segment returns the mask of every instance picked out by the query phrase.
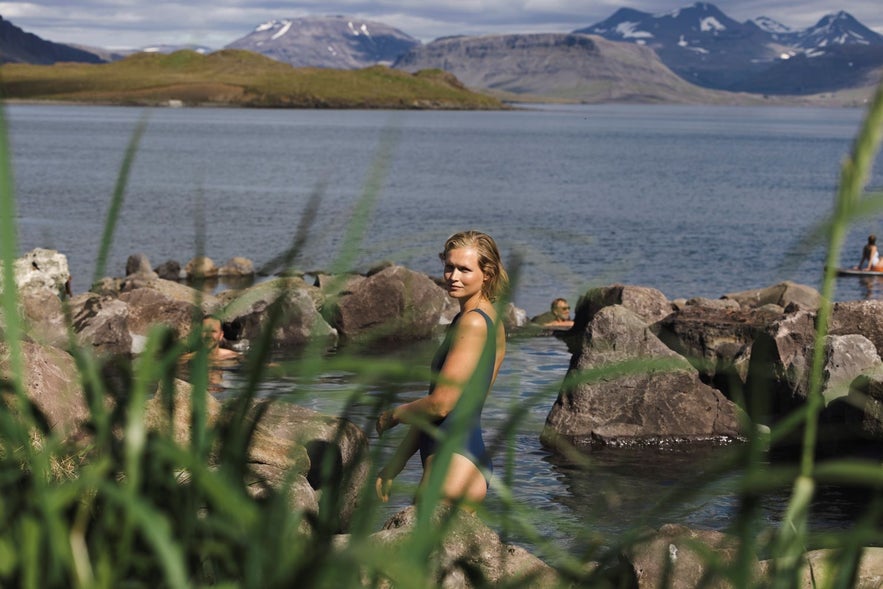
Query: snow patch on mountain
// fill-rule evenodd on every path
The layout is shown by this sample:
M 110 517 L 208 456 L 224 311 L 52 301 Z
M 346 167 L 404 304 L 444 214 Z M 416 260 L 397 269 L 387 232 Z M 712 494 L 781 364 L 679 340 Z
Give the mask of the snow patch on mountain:
M 703 32 L 714 32 L 723 31 L 727 28 L 722 24 L 714 17 L 707 17 L 700 20 L 700 30 Z
M 771 18 L 764 16 L 759 17 L 751 20 L 757 27 L 766 32 L 776 34 L 785 34 L 794 32 L 793 29 Z
M 640 23 L 632 22 L 621 22 L 615 29 L 623 39 L 641 39 L 652 38 L 654 34 L 639 29 Z
M 287 33 L 290 29 L 292 24 L 291 21 L 283 21 L 282 26 L 279 31 L 273 34 L 270 40 L 275 40 L 281 37 Z
M 367 25 L 363 23 L 357 29 L 354 25 L 352 21 L 350 21 L 346 24 L 354 36 L 358 36 L 361 34 L 365 35 L 366 37 L 370 37 L 370 33 L 369 33 Z

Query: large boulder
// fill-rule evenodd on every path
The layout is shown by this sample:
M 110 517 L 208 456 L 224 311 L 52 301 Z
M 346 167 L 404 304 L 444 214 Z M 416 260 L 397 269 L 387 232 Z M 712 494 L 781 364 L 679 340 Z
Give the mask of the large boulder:
M 833 304 L 828 329 L 829 334 L 834 335 L 860 334 L 868 338 L 876 347 L 878 351 L 883 350 L 883 300 L 864 300 L 860 301 L 838 302 Z
M 834 549 L 819 549 L 806 552 L 803 556 L 803 564 L 798 585 L 791 585 L 799 589 L 815 589 L 819 587 L 830 587 L 839 585 L 844 577 L 844 567 L 847 571 L 852 564 L 850 559 L 844 558 L 842 550 Z M 855 576 L 849 585 L 853 589 L 878 589 L 883 586 L 883 547 L 863 547 L 861 551 Z M 768 570 L 773 570 L 776 561 L 764 561 L 760 563 Z
M 88 419 L 89 413 L 74 357 L 58 348 L 27 342 L 21 342 L 23 370 L 20 376 L 28 399 L 36 406 L 46 419 L 50 428 L 65 437 L 79 430 L 80 425 Z M 9 344 L 0 340 L 0 376 L 8 380 L 11 376 Z M 14 406 L 15 398 L 7 393 L 6 400 Z
M 308 285 L 300 278 L 278 278 L 259 283 L 243 290 L 229 291 L 221 296 L 220 300 L 223 305 L 218 314 L 224 323 L 233 324 L 242 339 L 258 340 L 268 327 L 274 309 L 278 310 L 280 319 L 276 324 L 271 336 L 273 345 L 282 348 L 302 346 L 311 341 L 323 341 L 329 348 L 337 344 L 337 332 L 325 322 L 318 310 L 323 297 L 316 287 Z
M 425 275 L 400 266 L 389 266 L 353 285 L 352 290 L 343 294 L 326 306 L 325 315 L 345 340 L 360 343 L 388 342 L 399 343 L 431 338 L 447 304 L 448 297 L 445 291 Z
M 337 494 L 333 499 L 340 532 L 348 528 L 352 516 L 359 504 L 359 498 L 368 481 L 369 471 L 368 441 L 363 431 L 346 419 L 326 416 L 306 408 L 282 401 L 270 402 L 260 422 L 259 431 L 274 439 L 290 441 L 306 449 L 310 462 L 310 469 L 306 476 L 308 481 L 321 500 L 321 494 L 331 492 Z
M 54 250 L 37 248 L 16 259 L 14 263 L 15 282 L 18 289 L 22 290 L 34 288 L 47 290 L 53 292 L 56 296 L 63 297 L 68 295 L 71 276 L 66 256 Z
M 802 406 L 805 402 L 811 386 L 811 370 L 817 336 L 814 313 L 801 310 L 772 323 L 767 330 L 757 335 L 751 351 L 748 383 L 745 388 L 747 405 L 750 415 L 759 420 L 776 419 Z M 847 396 L 853 380 L 880 365 L 881 361 L 876 348 L 868 338 L 858 334 L 828 335 L 823 342 L 822 368 L 820 374 L 819 390 L 823 393 L 827 404 Z
M 19 304 L 26 332 L 33 340 L 50 345 L 60 347 L 65 347 L 68 340 L 67 322 L 63 310 L 62 302 L 57 293 L 45 288 L 29 288 L 19 291 Z
M 720 570 L 736 561 L 739 549 L 738 539 L 717 531 L 691 529 L 685 526 L 674 524 L 667 524 L 650 534 L 643 540 L 627 547 L 623 553 L 623 558 L 632 573 L 638 589 L 693 589 L 700 586 L 712 589 L 736 589 Z M 758 575 L 762 569 L 755 556 L 752 563 L 753 574 Z M 713 552 L 716 569 L 712 567 L 708 553 Z
M 178 339 L 185 339 L 190 333 L 194 322 L 201 319 L 201 309 L 189 302 L 170 297 L 164 291 L 143 287 L 125 291 L 120 294 L 119 300 L 127 304 L 129 309 L 128 320 L 128 326 L 131 333 L 140 336 L 147 336 L 151 328 L 156 325 L 165 325 L 173 331 Z
M 574 329 L 581 332 L 600 310 L 611 305 L 619 305 L 628 309 L 638 316 L 648 325 L 656 323 L 672 313 L 673 309 L 672 304 L 662 292 L 656 289 L 648 287 L 617 284 L 607 286 L 592 288 L 583 295 L 578 301 L 574 319 Z
M 562 580 L 555 570 L 538 558 L 519 546 L 504 543 L 497 534 L 473 514 L 454 508 L 438 508 L 433 515 L 433 528 L 438 529 L 446 526 L 447 531 L 439 546 L 433 551 L 427 564 L 434 579 L 433 586 L 468 589 L 474 587 L 495 586 L 541 588 L 562 586 Z M 411 543 L 417 520 L 417 508 L 411 505 L 390 518 L 384 525 L 382 530 L 372 535 L 372 540 L 391 551 L 389 563 L 396 562 L 395 553 Z M 394 575 L 390 580 L 392 587 L 407 583 L 408 579 L 397 579 Z
M 839 416 L 842 420 L 848 433 L 855 438 L 883 442 L 883 366 L 878 366 L 855 379 L 851 384 L 847 398 L 837 407 Z
M 824 364 L 821 376 L 822 381 L 821 388 L 827 404 L 848 395 L 851 384 L 858 377 L 881 365 L 881 359 L 874 344 L 866 337 L 856 334 L 848 335 L 830 335 L 825 338 Z
M 817 311 L 822 303 L 821 295 L 816 289 L 790 281 L 785 281 L 767 287 L 726 294 L 723 298 L 737 301 L 743 306 L 756 308 L 769 304 L 774 304 L 786 309 L 790 304 L 811 311 Z
M 15 260 L 13 265 L 14 277 L 19 303 L 20 314 L 23 320 L 26 333 L 35 340 L 52 345 L 63 345 L 67 338 L 67 330 L 61 300 L 70 297 L 70 274 L 66 256 L 54 250 L 38 248 Z M 0 310 L 0 331 L 5 323 L 2 310 Z M 2 276 L 0 276 L 0 292 L 2 292 Z
M 813 348 L 816 338 L 815 313 L 807 310 L 798 310 L 772 322 L 765 330 L 757 334 L 751 348 L 747 382 L 745 388 L 746 407 L 754 420 L 763 421 L 772 416 L 783 415 L 802 405 L 808 393 Z
M 762 332 L 772 322 L 782 318 L 781 308 L 768 305 L 757 309 L 743 308 L 733 300 L 722 300 L 692 299 L 656 324 L 655 331 L 659 338 L 675 351 L 684 356 L 699 370 L 705 382 L 712 384 L 725 392 L 736 383 L 743 384 L 747 381 L 751 346 L 757 333 Z
M 220 306 L 219 298 L 211 294 L 176 281 L 163 279 L 153 275 L 135 274 L 125 278 L 122 282 L 120 288 L 120 294 L 146 288 L 156 291 L 169 301 L 175 301 L 198 307 L 205 313 L 210 314 L 217 310 Z
M 129 306 L 115 297 L 103 296 L 90 292 L 73 298 L 70 305 L 74 330 L 78 344 L 91 350 L 98 357 L 127 356 L 132 353 L 133 339 L 128 327 Z
M 574 356 L 558 398 L 548 416 L 541 438 L 543 444 L 555 450 L 566 450 L 569 446 L 640 445 L 670 443 L 723 441 L 741 438 L 738 408 L 718 391 L 701 382 L 697 371 L 682 357 L 663 344 L 649 329 L 644 319 L 621 305 L 602 308 L 584 331 L 579 349 Z
M 287 485 L 291 500 L 290 505 L 295 510 L 316 513 L 318 509 L 318 497 L 306 478 L 310 468 L 310 459 L 305 448 L 293 441 L 293 436 L 278 438 L 271 433 L 263 430 L 259 424 L 255 432 L 249 451 L 249 483 L 251 492 L 256 496 L 262 496 L 268 487 L 280 490 L 282 485 Z M 171 434 L 178 444 L 185 446 L 191 443 L 192 404 L 193 390 L 191 384 L 175 379 L 174 390 L 170 392 L 172 402 L 170 414 L 163 393 L 159 391 L 146 404 L 144 420 L 148 428 Z M 215 427 L 222 417 L 222 404 L 211 395 L 206 395 L 205 401 L 207 424 Z

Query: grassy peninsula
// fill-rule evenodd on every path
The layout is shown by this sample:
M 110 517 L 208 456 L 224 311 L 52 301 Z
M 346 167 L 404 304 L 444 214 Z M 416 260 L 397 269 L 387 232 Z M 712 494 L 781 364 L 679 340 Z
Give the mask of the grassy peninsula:
M 183 105 L 188 106 L 229 106 L 279 108 L 463 109 L 468 110 L 506 108 L 498 99 L 470 91 L 451 75 L 440 70 L 425 70 L 413 74 L 380 66 L 356 70 L 337 70 L 314 68 L 296 68 L 253 52 L 241 50 L 223 50 L 206 55 L 188 49 L 169 54 L 139 53 L 119 61 L 103 64 L 61 63 L 48 66 L 19 64 L 0 65 L 0 89 L 3 99 L 143 106 Z

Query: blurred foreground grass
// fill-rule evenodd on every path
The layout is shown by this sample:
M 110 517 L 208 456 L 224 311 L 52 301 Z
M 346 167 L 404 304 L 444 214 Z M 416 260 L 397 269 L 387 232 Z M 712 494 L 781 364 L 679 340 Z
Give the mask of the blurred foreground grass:
M 161 327 L 152 332 L 142 353 L 124 372 L 123 387 L 108 382 L 102 360 L 76 345 L 71 331 L 70 346 L 90 410 L 84 436 L 73 441 L 52 430 L 27 395 L 23 376 L 22 330 L 16 288 L 2 289 L 4 361 L 0 415 L 0 585 L 23 587 L 343 587 L 384 585 L 390 576 L 398 587 L 434 587 L 431 556 L 449 530 L 430 521 L 438 489 L 428 491 L 412 540 L 393 557 L 371 538 L 378 507 L 370 475 L 344 547 L 336 539 L 338 489 L 324 488 L 318 515 L 293 510 L 285 489 L 256 498 L 248 489 L 247 459 L 255 434 L 255 414 L 251 410 L 269 358 L 272 323 L 248 353 L 245 384 L 227 404 L 221 422 L 209 425 L 206 415 L 207 381 L 196 379 L 193 385 L 190 443 L 180 445 L 171 433 L 145 428 L 145 403 L 157 392 L 172 391 L 178 357 L 199 341 L 177 342 Z M 804 435 L 798 468 L 769 469 L 766 440 L 754 434 L 735 456 L 744 473 L 740 486 L 739 513 L 729 530 L 739 539 L 736 557 L 724 563 L 714 551 L 704 551 L 708 569 L 734 587 L 800 587 L 806 548 L 820 545 L 838 550 L 839 557 L 831 575 L 817 581 L 819 587 L 852 587 L 863 546 L 883 545 L 879 522 L 883 506 L 875 499 L 849 532 L 814 535 L 808 526 L 809 506 L 818 485 L 841 483 L 866 488 L 877 498 L 883 483 L 883 470 L 878 463 L 841 460 L 817 464 L 815 460 L 819 414 L 823 401 L 818 389 L 821 346 L 816 344 L 814 386 L 805 408 L 772 430 L 773 440 L 798 430 Z M 840 186 L 826 231 L 829 255 L 818 325 L 824 326 L 833 300 L 834 274 L 847 227 L 856 219 L 882 210 L 878 197 L 869 198 L 863 192 L 883 128 L 883 90 L 881 86 L 858 135 L 852 155 L 844 162 Z M 506 509 L 503 514 L 478 513 L 498 528 L 534 539 L 559 569 L 567 585 L 593 587 L 628 587 L 587 565 L 587 560 L 614 566 L 620 552 L 642 539 L 640 530 L 629 531 L 588 555 L 557 554 L 530 526 L 515 491 L 502 484 L 497 488 Z M 345 349 L 331 359 L 316 345 L 279 369 L 313 379 L 333 368 L 344 366 L 385 383 L 410 373 L 399 361 L 351 357 Z M 3 285 L 14 285 L 13 264 L 17 253 L 15 200 L 5 122 L 0 120 L 0 255 Z M 365 229 L 364 220 L 378 194 L 390 151 L 382 146 L 340 256 L 342 270 Z M 784 483 L 793 487 L 789 508 L 780 524 L 771 530 L 762 520 L 759 506 L 764 493 Z M 116 217 L 124 201 L 126 172 L 137 151 L 140 127 L 133 136 L 108 215 L 101 251 L 106 252 L 113 238 Z M 316 195 L 280 264 L 292 263 L 307 238 Z M 667 501 L 679 501 L 716 481 L 717 472 L 674 491 Z M 760 552 L 774 563 L 762 582 L 756 579 L 753 557 Z M 515 407 L 503 431 L 513 436 L 524 414 Z M 194 55 L 174 54 L 170 65 L 186 69 Z M 208 367 L 204 349 L 196 358 L 195 373 Z M 361 387 L 353 387 L 351 402 L 363 402 Z M 101 255 L 95 276 L 104 271 Z

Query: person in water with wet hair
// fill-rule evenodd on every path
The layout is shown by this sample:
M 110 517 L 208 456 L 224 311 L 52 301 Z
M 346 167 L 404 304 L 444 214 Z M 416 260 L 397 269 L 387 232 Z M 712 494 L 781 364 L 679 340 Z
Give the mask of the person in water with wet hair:
M 223 371 L 237 366 L 243 360 L 242 353 L 220 346 L 224 339 L 221 319 L 212 315 L 207 315 L 202 320 L 201 324 L 203 344 L 207 350 L 208 370 L 208 382 L 210 391 L 216 393 L 222 391 Z M 185 380 L 190 380 L 190 364 L 198 353 L 194 351 L 182 355 L 179 362 L 184 369 Z
M 570 317 L 570 307 L 566 299 L 560 297 L 553 300 L 550 306 L 550 310 L 535 317 L 531 318 L 531 323 L 544 327 L 555 329 L 569 329 L 573 326 L 573 322 Z
M 423 467 L 420 489 L 424 488 L 432 472 L 443 438 L 455 421 L 468 424 L 465 445 L 456 448 L 446 469 L 441 489 L 442 499 L 449 503 L 462 503 L 464 508 L 471 509 L 485 498 L 492 472 L 492 464 L 482 437 L 480 418 L 484 402 L 495 380 L 506 352 L 506 335 L 494 304 L 508 288 L 508 278 L 495 242 L 489 235 L 475 231 L 464 231 L 447 238 L 440 257 L 444 264 L 444 284 L 449 296 L 458 301 L 460 311 L 449 326 L 445 337 L 432 362 L 432 376 L 427 396 L 380 413 L 376 422 L 378 436 L 400 424 L 408 424 L 410 428 L 389 463 L 381 469 L 376 480 L 376 492 L 383 503 L 388 500 L 393 480 L 402 470 L 411 456 L 419 450 Z

